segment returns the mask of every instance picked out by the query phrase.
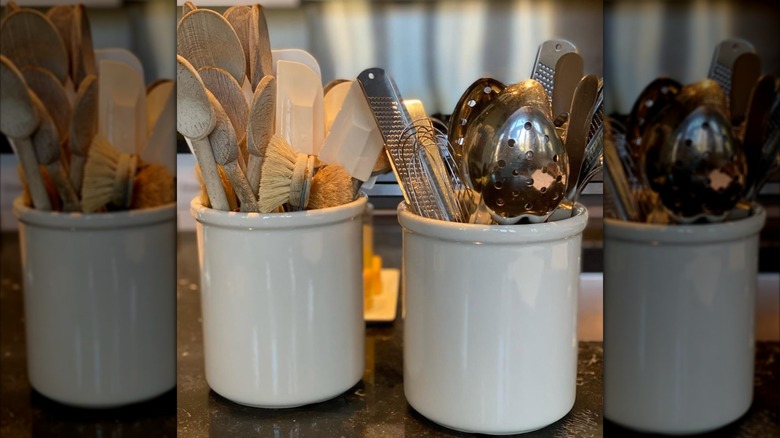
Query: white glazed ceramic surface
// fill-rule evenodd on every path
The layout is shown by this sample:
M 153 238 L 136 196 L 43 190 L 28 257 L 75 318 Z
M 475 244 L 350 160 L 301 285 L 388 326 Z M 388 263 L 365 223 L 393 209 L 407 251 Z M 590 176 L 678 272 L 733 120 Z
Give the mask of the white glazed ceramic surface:
M 433 421 L 450 428 L 470 432 L 498 434 L 518 433 L 542 428 L 563 417 L 572 407 L 575 399 L 577 358 L 577 301 L 582 233 L 587 221 L 587 211 L 579 204 L 576 217 L 552 223 L 516 225 L 472 225 L 425 219 L 408 212 L 403 202 L 398 207 L 399 221 L 403 227 L 403 283 L 405 288 L 406 312 L 404 335 L 404 387 L 406 398 L 413 408 Z
M 616 423 L 642 431 L 677 434 L 703 432 L 717 428 L 735 420 L 747 411 L 752 401 L 754 345 L 754 313 L 757 271 L 759 232 L 765 221 L 764 209 L 756 205 L 754 215 L 744 220 L 716 224 L 660 226 L 605 220 L 604 282 L 605 416 Z
M 174 204 L 147 210 L 94 214 L 44 212 L 31 209 L 17 199 L 14 204 L 14 211 L 20 222 L 19 230 L 23 275 L 28 374 L 32 387 L 45 396 L 62 403 L 82 407 L 109 408 L 147 400 L 175 387 L 176 283 L 176 213 Z
M 361 379 L 365 368 L 364 341 L 362 258 L 362 214 L 368 200 L 364 194 L 357 201 L 339 207 L 299 212 L 266 214 L 226 212 L 203 207 L 196 198 L 191 202 L 191 211 L 196 220 L 200 268 L 206 378 L 210 387 L 219 394 L 235 402 L 251 406 L 275 408 L 297 406 L 330 399 L 349 389 Z

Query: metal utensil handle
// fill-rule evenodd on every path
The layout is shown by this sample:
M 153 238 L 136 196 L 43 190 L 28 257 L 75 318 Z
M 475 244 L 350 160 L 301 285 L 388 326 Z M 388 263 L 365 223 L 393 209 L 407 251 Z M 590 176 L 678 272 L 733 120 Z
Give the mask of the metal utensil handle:
M 532 71 L 531 78 L 541 83 L 547 94 L 548 99 L 552 103 L 553 82 L 555 71 L 555 67 L 559 59 L 566 53 L 573 52 L 577 52 L 576 46 L 569 41 L 553 39 L 543 42 L 539 47 L 534 63 Z

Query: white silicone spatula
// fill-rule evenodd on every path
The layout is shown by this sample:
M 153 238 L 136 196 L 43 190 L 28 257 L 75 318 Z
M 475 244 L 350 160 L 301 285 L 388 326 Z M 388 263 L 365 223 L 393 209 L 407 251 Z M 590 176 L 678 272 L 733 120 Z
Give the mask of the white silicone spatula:
M 365 182 L 369 178 L 379 155 L 383 150 L 384 141 L 358 81 L 353 81 L 349 85 L 349 90 L 319 153 L 318 158 L 325 163 L 339 163 L 355 178 Z
M 142 78 L 132 66 L 123 62 L 102 59 L 99 63 L 98 92 L 99 98 L 98 102 L 99 115 L 98 132 L 110 141 L 112 145 L 122 152 L 133 154 L 138 154 L 146 142 L 146 106 L 145 97 L 146 91 Z
M 277 67 L 277 91 L 275 132 L 283 137 L 297 152 L 312 155 L 318 153 L 323 142 L 325 133 L 324 122 L 323 95 L 322 85 L 318 76 L 313 70 L 304 64 L 290 61 L 279 61 Z
M 346 81 L 335 85 L 326 92 L 324 96 L 325 131 L 326 133 L 330 132 L 332 125 L 346 97 L 351 85 L 351 81 Z

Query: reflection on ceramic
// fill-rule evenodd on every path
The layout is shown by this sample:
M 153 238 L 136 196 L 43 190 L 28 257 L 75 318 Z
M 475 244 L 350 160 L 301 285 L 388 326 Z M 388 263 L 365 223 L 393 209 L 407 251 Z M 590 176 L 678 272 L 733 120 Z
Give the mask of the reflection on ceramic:
M 237 403 L 260 407 L 292 407 L 330 399 L 349 389 L 361 379 L 365 368 L 364 342 L 362 255 L 362 215 L 368 201 L 364 194 L 355 201 L 335 208 L 285 213 L 268 214 L 224 212 L 203 207 L 196 198 L 191 203 L 191 213 L 196 218 L 200 270 L 206 380 L 214 391 Z
M 24 283 L 24 295 L 28 372 L 31 386 L 45 396 L 61 403 L 82 407 L 108 408 L 148 400 L 175 387 L 176 281 L 176 213 L 174 204 L 151 209 L 95 214 L 44 212 L 28 208 L 18 198 L 14 203 L 14 213 L 20 220 L 19 231 Z
M 747 411 L 752 401 L 754 345 L 754 313 L 757 271 L 759 232 L 765 221 L 765 209 L 756 205 L 752 216 L 742 220 L 713 224 L 679 225 L 662 226 L 605 220 L 604 282 L 605 416 L 618 424 L 642 431 L 664 433 L 697 433 L 715 429 L 735 420 Z
M 518 433 L 545 427 L 563 417 L 573 406 L 576 390 L 577 338 L 577 302 L 582 234 L 589 216 L 580 204 L 575 217 L 550 223 L 515 225 L 474 225 L 439 221 L 412 215 L 402 202 L 398 207 L 399 221 L 403 227 L 403 276 L 406 304 L 404 336 L 404 388 L 406 397 L 413 408 L 431 420 L 450 428 L 468 432 L 502 434 Z

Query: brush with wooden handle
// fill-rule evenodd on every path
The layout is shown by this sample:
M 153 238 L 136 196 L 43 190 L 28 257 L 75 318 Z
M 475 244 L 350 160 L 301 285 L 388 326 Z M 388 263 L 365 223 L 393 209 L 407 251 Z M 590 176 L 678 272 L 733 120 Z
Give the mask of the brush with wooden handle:
M 148 208 L 173 202 L 175 194 L 174 179 L 165 166 L 144 163 L 134 154 L 122 152 L 113 147 L 107 139 L 98 134 L 93 139 L 85 166 L 82 196 L 82 207 L 84 212 L 95 212 L 107 207 L 111 209 Z
M 287 203 L 292 210 L 304 210 L 308 204 L 311 185 L 311 181 L 313 177 L 315 156 L 311 155 L 296 153 L 285 139 L 276 134 L 271 137 L 263 163 L 258 196 L 259 211 L 263 213 L 270 213 Z

